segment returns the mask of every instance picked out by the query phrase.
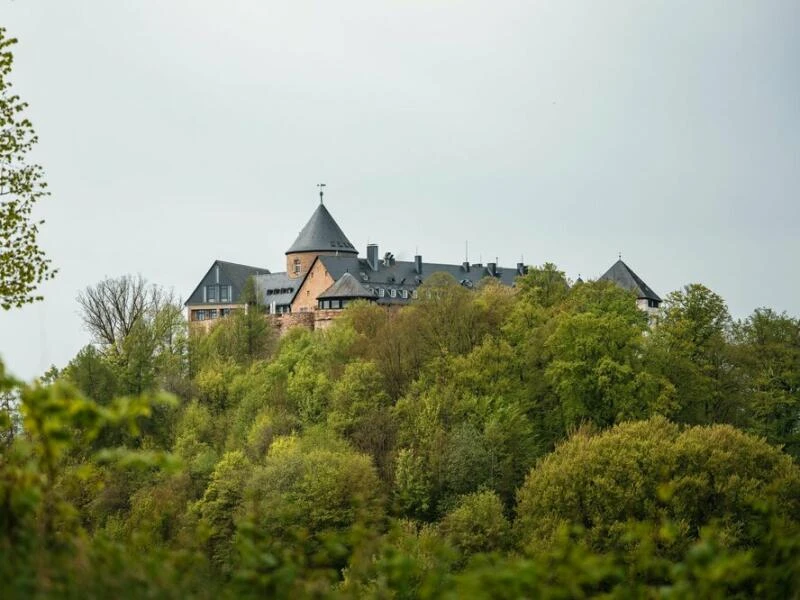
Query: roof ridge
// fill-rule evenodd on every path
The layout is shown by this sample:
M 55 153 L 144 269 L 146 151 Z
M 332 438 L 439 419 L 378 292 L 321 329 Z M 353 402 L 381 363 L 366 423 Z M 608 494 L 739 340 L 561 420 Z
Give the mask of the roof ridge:
M 221 264 L 247 268 L 249 269 L 260 270 L 270 273 L 269 269 L 262 267 L 233 262 L 231 261 L 227 261 L 219 259 L 215 259 L 215 262 Z

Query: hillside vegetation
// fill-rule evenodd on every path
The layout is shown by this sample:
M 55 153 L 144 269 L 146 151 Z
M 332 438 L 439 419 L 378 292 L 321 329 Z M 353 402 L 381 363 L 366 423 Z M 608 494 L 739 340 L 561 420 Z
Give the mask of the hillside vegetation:
M 280 339 L 255 304 L 220 321 L 207 333 L 190 331 L 171 299 L 148 304 L 126 329 L 82 350 L 64 369 L 54 369 L 30 386 L 0 374 L 0 596 L 55 598 L 248 598 L 582 598 L 796 598 L 800 589 L 800 321 L 764 308 L 734 323 L 721 297 L 699 284 L 671 293 L 653 325 L 630 294 L 610 284 L 591 282 L 569 286 L 563 274 L 549 264 L 530 270 L 513 289 L 489 282 L 471 291 L 445 276 L 429 276 L 412 305 L 393 312 L 369 303 L 355 303 L 326 331 L 295 329 Z

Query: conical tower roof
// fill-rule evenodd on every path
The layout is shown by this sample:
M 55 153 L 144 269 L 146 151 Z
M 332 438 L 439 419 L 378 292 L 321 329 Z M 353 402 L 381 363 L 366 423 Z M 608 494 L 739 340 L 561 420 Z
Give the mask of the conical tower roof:
M 634 291 L 638 298 L 643 298 L 653 300 L 660 302 L 661 298 L 625 263 L 620 259 L 598 280 L 612 281 L 624 289 Z
M 343 232 L 324 205 L 320 203 L 310 219 L 300 232 L 297 238 L 286 254 L 305 252 L 330 252 L 335 251 L 345 254 L 358 254 L 358 252 Z

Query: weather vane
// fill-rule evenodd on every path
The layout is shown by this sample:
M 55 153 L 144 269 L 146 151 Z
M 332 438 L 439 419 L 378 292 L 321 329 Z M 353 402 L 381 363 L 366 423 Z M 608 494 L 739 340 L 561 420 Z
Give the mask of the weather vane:
M 322 188 L 327 187 L 325 183 L 318 183 L 317 186 L 319 188 L 320 202 L 322 204 L 324 203 L 323 198 L 324 193 L 324 189 Z

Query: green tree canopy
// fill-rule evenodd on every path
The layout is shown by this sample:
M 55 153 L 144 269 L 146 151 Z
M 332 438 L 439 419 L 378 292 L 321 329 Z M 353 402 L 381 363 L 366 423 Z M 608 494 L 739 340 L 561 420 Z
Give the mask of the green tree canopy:
M 684 429 L 660 417 L 645 421 L 621 424 L 596 435 L 581 430 L 545 458 L 532 470 L 518 494 L 516 530 L 520 546 L 531 551 L 549 544 L 562 526 L 579 525 L 586 529 L 588 538 L 596 549 L 625 549 L 625 525 L 631 520 L 658 523 L 665 519 L 679 528 L 671 545 L 682 551 L 688 542 L 697 539 L 703 527 L 713 524 L 721 528 L 730 545 L 745 547 L 754 542 L 752 535 L 764 504 L 773 505 L 785 518 L 796 519 L 800 505 L 800 470 L 789 457 L 762 440 L 725 425 L 697 426 Z
M 48 194 L 41 166 L 28 162 L 28 155 L 38 140 L 30 120 L 23 115 L 28 105 L 12 92 L 12 85 L 9 78 L 14 64 L 11 49 L 17 40 L 8 36 L 5 28 L 0 27 L 0 307 L 5 310 L 43 299 L 35 293 L 39 285 L 54 276 L 56 272 L 40 247 L 38 240 L 39 228 L 45 221 L 33 218 L 33 210 L 37 201 Z

